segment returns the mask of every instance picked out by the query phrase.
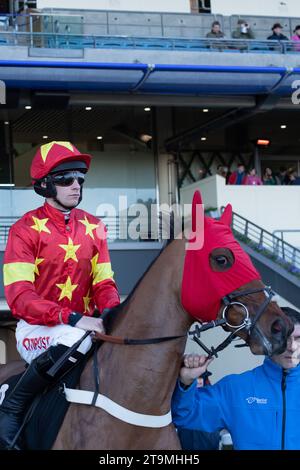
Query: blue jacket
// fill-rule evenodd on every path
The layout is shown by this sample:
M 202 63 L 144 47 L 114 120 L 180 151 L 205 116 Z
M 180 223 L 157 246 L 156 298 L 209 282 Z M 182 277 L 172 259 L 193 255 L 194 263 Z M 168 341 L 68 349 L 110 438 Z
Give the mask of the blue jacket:
M 207 432 L 211 432 L 225 428 L 230 432 L 235 450 L 246 450 L 254 449 L 261 450 L 300 449 L 300 366 L 285 371 L 267 357 L 262 365 L 254 369 L 238 375 L 230 375 L 224 378 L 214 385 L 200 388 L 196 388 L 196 381 L 185 391 L 178 383 L 173 395 L 172 406 L 173 422 L 177 428 L 200 429 Z

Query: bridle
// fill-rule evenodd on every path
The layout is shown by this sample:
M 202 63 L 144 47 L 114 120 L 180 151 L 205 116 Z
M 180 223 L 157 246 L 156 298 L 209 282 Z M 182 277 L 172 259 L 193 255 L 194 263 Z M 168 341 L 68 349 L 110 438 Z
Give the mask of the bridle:
M 225 306 L 222 313 L 222 318 L 217 320 L 212 321 L 201 326 L 196 325 L 195 329 L 188 333 L 197 344 L 207 353 L 209 357 L 213 356 L 218 357 L 218 352 L 226 348 L 236 337 L 238 332 L 245 329 L 249 337 L 256 326 L 256 333 L 260 336 L 267 351 L 271 352 L 271 345 L 259 328 L 258 329 L 257 323 L 271 301 L 272 297 L 275 295 L 270 286 L 266 286 L 256 289 L 251 289 L 233 292 L 223 297 L 222 299 Z M 116 344 L 131 345 L 139 345 L 156 344 L 186 337 L 186 334 L 173 336 L 139 339 L 133 339 L 103 334 L 97 334 L 95 339 Z M 208 348 L 200 339 L 201 333 L 207 330 L 219 326 L 227 326 L 234 329 L 226 339 L 215 348 L 214 347 Z M 261 292 L 266 292 L 266 299 L 259 307 L 253 320 L 251 320 L 248 309 L 244 303 L 233 299 Z M 62 365 L 76 350 L 82 342 L 92 332 L 86 331 L 82 338 L 66 351 L 57 362 L 53 365 L 48 374 L 54 376 L 57 371 Z M 238 305 L 244 309 L 244 317 L 239 325 L 234 325 L 230 324 L 227 317 L 228 311 L 233 305 Z M 247 344 L 237 345 L 237 347 L 247 346 Z M 106 312 L 106 315 L 109 316 L 110 312 Z
M 270 302 L 274 294 L 269 286 L 261 288 L 235 292 L 231 293 L 222 298 L 225 305 L 222 314 L 222 318 L 203 325 L 201 327 L 197 326 L 194 331 L 189 333 L 198 344 L 205 350 L 209 357 L 215 356 L 218 357 L 218 352 L 222 350 L 232 342 L 238 332 L 245 328 L 249 335 L 250 335 L 254 329 L 259 330 L 257 323 L 263 313 Z M 93 371 L 95 387 L 93 392 L 64 388 L 65 395 L 68 402 L 87 404 L 101 408 L 113 416 L 126 422 L 131 424 L 157 428 L 166 426 L 170 424 L 172 419 L 170 410 L 167 414 L 159 416 L 146 415 L 134 412 L 123 407 L 104 396 L 100 394 L 99 387 L 99 372 L 97 348 L 95 347 L 93 353 Z M 200 337 L 201 332 L 220 325 L 226 325 L 235 330 L 216 348 L 208 348 L 201 342 Z M 143 339 L 129 339 L 107 335 L 98 334 L 100 340 L 123 345 L 154 344 L 186 337 L 185 335 Z M 253 320 L 250 319 L 249 311 L 244 303 L 235 301 L 238 297 L 252 294 L 265 291 L 266 295 L 266 299 L 259 307 Z M 87 331 L 80 340 L 71 347 L 65 353 L 52 367 L 48 372 L 49 375 L 55 375 L 56 371 L 71 355 L 78 347 L 84 338 L 88 336 L 92 332 Z M 235 305 L 242 307 L 244 312 L 244 317 L 239 325 L 231 325 L 227 318 L 229 308 Z M 271 348 L 271 345 L 260 331 L 265 343 Z
M 225 305 L 222 314 L 222 318 L 226 320 L 226 324 L 232 328 L 238 328 L 242 327 L 249 331 L 250 335 L 267 307 L 271 301 L 272 298 L 275 294 L 270 286 L 265 286 L 258 289 L 252 289 L 235 292 L 229 294 L 222 299 Z M 234 299 L 244 296 L 252 294 L 258 293 L 263 291 L 266 295 L 266 300 L 260 305 L 258 310 L 253 320 L 251 320 L 248 309 L 242 302 L 235 302 Z M 245 313 L 244 318 L 241 324 L 237 326 L 235 325 L 231 325 L 226 318 L 226 314 L 229 308 L 234 305 L 238 305 L 243 308 Z
M 218 353 L 227 347 L 236 337 L 238 332 L 244 329 L 247 333 L 248 337 L 250 337 L 254 329 L 256 333 L 261 339 L 267 353 L 270 354 L 272 350 L 272 346 L 257 324 L 262 315 L 271 301 L 272 298 L 275 294 L 270 286 L 265 286 L 261 288 L 244 290 L 230 293 L 223 297 L 222 300 L 225 306 L 222 312 L 222 318 L 205 324 L 201 326 L 197 325 L 194 330 L 189 332 L 189 334 L 196 343 L 207 353 L 209 357 L 218 357 Z M 199 339 L 202 332 L 218 326 L 227 326 L 233 330 L 227 338 L 215 348 L 213 347 L 209 348 Z M 255 315 L 254 319 L 251 319 L 247 306 L 242 301 L 235 301 L 235 299 L 248 295 L 255 294 L 263 291 L 266 295 L 266 299 L 259 307 Z M 231 324 L 228 319 L 228 313 L 230 308 L 236 306 L 242 307 L 244 313 L 243 318 L 240 324 L 236 325 Z M 248 345 L 245 341 L 245 344 L 235 346 L 237 347 L 243 347 Z

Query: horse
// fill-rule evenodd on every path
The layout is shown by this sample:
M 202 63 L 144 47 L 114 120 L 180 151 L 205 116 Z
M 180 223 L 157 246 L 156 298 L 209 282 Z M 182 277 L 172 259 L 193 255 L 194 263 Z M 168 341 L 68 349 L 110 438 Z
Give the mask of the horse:
M 164 425 L 148 425 L 152 418 L 163 418 L 169 415 L 171 398 L 181 365 L 189 329 L 195 321 L 220 321 L 225 329 L 243 338 L 254 354 L 272 354 L 285 351 L 287 338 L 292 330 L 292 325 L 276 303 L 272 301 L 270 292 L 263 283 L 248 257 L 234 238 L 230 228 L 232 210 L 228 205 L 219 221 L 204 216 L 204 242 L 202 247 L 194 250 L 187 250 L 185 238 L 176 238 L 165 246 L 125 301 L 116 308 L 114 321 L 109 335 L 101 338 L 163 338 L 173 336 L 171 340 L 144 344 L 140 340 L 134 345 L 118 344 L 104 340 L 96 355 L 99 365 L 100 393 L 122 408 L 120 415 L 113 415 L 101 408 L 84 404 L 71 403 L 52 449 L 85 450 L 145 450 L 180 449 L 179 439 L 169 418 Z M 95 389 L 93 363 L 90 359 L 83 371 L 77 388 L 91 392 Z M 197 215 L 204 208 L 198 191 L 194 197 L 192 209 L 192 223 L 194 228 Z M 141 423 L 135 424 L 124 421 L 124 408 L 142 419 Z M 9 376 L 9 364 L 4 375 Z M 195 241 L 191 236 L 189 246 Z

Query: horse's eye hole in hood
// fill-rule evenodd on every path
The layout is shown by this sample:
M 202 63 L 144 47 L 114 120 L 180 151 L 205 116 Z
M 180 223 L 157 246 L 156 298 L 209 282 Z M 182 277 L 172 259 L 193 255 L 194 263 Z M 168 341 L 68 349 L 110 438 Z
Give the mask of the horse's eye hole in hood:
M 227 270 L 231 268 L 234 263 L 234 257 L 233 253 L 230 249 L 226 248 L 216 248 L 211 252 L 209 256 L 210 266 L 213 271 L 222 272 Z

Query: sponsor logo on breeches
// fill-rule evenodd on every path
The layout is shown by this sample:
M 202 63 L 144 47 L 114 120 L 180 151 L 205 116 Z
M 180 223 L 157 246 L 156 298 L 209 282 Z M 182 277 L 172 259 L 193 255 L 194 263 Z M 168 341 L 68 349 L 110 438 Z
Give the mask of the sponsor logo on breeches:
M 29 338 L 24 338 L 22 344 L 24 348 L 28 351 L 31 351 L 39 349 L 48 349 L 49 345 L 50 336 L 43 336 L 45 337 L 39 336 L 41 337 Z

